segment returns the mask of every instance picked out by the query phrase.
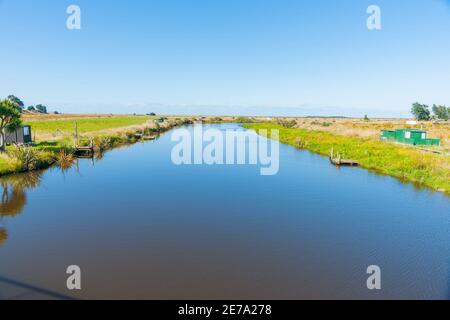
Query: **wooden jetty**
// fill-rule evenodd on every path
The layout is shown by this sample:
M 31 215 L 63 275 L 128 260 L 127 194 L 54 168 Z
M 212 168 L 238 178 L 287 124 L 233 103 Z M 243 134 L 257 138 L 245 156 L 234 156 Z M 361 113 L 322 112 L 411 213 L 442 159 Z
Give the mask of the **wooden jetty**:
M 343 159 L 339 153 L 336 155 L 334 154 L 334 150 L 332 149 L 330 153 L 330 158 L 329 156 L 330 161 L 333 165 L 340 166 L 359 166 L 359 164 L 357 161 L 349 159 Z
M 139 140 L 148 141 L 155 140 L 157 137 L 157 135 L 146 135 L 141 133 L 138 133 L 134 134 L 134 137 Z
M 83 157 L 87 158 L 91 158 L 94 157 L 94 144 L 92 140 L 89 145 L 90 146 L 75 146 L 74 150 L 74 154 L 75 156 L 83 158 Z
M 93 158 L 94 156 L 94 144 L 93 140 L 91 140 L 89 146 L 79 146 L 78 143 L 79 143 L 78 136 L 79 138 L 78 131 L 78 124 L 79 123 L 75 122 L 75 130 L 74 134 L 75 138 L 75 146 L 73 152 L 76 157 L 83 158 Z

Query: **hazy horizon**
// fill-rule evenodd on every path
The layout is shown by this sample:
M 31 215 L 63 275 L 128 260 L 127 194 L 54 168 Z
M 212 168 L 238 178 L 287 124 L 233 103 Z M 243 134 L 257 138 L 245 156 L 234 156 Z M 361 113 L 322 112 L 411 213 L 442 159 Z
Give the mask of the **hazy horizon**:
M 45 104 L 50 111 L 66 113 L 135 113 L 233 115 L 302 116 L 395 117 L 410 117 L 411 103 L 418 102 L 428 104 L 450 104 L 450 60 L 447 55 L 450 50 L 450 2 L 446 0 L 388 1 L 349 0 L 345 2 L 293 0 L 275 1 L 240 0 L 218 1 L 197 0 L 188 2 L 180 0 L 88 1 L 64 1 L 0 0 L 0 34 L 6 49 L 0 51 L 0 59 L 3 63 L 0 81 L 0 98 L 13 94 L 24 100 L 25 105 Z M 70 4 L 79 5 L 81 12 L 81 30 L 70 30 L 66 27 L 67 9 Z M 381 8 L 381 30 L 368 30 L 366 23 L 368 17 L 367 8 L 374 3 Z
M 317 108 L 309 106 L 291 107 L 249 106 L 187 106 L 183 105 L 175 106 L 170 106 L 159 104 L 123 105 L 102 105 L 97 108 L 93 105 L 78 106 L 74 107 L 69 104 L 62 108 L 50 108 L 49 112 L 57 111 L 61 113 L 70 114 L 145 114 L 154 113 L 158 115 L 193 116 L 235 116 L 276 117 L 338 117 L 361 118 L 366 115 L 372 118 L 413 118 L 408 109 L 402 114 L 398 114 L 394 112 L 375 112 L 363 109 L 355 110 L 351 108 L 329 107 Z M 64 113 L 60 110 L 66 110 Z

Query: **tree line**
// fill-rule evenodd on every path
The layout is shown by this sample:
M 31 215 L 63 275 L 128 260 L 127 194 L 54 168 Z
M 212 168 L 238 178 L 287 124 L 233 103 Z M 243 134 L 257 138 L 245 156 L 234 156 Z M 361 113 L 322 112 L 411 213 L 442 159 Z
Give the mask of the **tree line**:
M 428 105 L 416 102 L 412 106 L 411 112 L 417 121 L 421 121 L 440 120 L 444 120 L 446 121 L 450 119 L 450 107 L 446 107 L 445 105 L 438 105 L 434 104 L 431 109 Z
M 26 109 L 29 111 L 41 113 L 46 114 L 48 113 L 47 108 L 47 106 L 40 104 L 39 104 L 35 106 L 32 105 L 27 107 Z M 25 106 L 22 100 L 17 97 L 13 95 L 10 95 L 6 98 L 9 100 L 15 103 L 20 109 L 22 111 L 24 110 Z

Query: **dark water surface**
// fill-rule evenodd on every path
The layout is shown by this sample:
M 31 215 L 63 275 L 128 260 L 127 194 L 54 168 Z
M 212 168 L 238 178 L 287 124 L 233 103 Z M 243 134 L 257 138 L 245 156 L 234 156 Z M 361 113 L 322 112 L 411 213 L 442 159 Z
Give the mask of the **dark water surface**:
M 174 144 L 167 133 L 156 141 L 120 148 L 107 153 L 101 161 L 81 160 L 78 165 L 63 173 L 57 167 L 44 172 L 10 177 L 2 180 L 3 196 L 0 211 L 0 298 L 9 299 L 71 296 L 79 298 L 155 298 L 194 299 L 231 298 L 235 299 L 372 298 L 431 298 L 448 299 L 450 295 L 450 199 L 441 194 L 419 189 L 389 177 L 379 176 L 362 169 L 332 167 L 326 158 L 280 144 L 280 172 L 274 176 L 261 176 L 257 166 L 174 166 L 169 155 Z M 66 290 L 66 268 L 70 265 L 80 265 L 82 272 L 82 290 L 77 293 Z M 369 291 L 366 286 L 368 265 L 380 265 L 382 272 L 382 291 Z M 219 125 L 218 128 L 235 128 L 237 125 Z

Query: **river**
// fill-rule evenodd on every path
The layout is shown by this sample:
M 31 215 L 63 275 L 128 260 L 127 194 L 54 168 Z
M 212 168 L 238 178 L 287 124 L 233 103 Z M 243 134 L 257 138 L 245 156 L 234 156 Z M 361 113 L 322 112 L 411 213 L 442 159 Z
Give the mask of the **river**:
M 338 168 L 331 166 L 327 158 L 280 144 L 280 161 L 278 175 L 260 176 L 259 167 L 250 165 L 174 165 L 170 155 L 174 144 L 169 131 L 157 140 L 114 149 L 96 161 L 82 160 L 65 172 L 56 167 L 44 171 L 2 178 L 2 200 L 0 210 L 0 299 L 44 298 L 115 299 L 336 299 L 450 299 L 450 199 L 446 196 L 358 168 Z M 69 291 L 66 286 L 66 268 L 74 264 L 81 268 L 82 290 Z M 380 266 L 382 290 L 368 290 L 367 285 L 367 268 L 372 265 Z M 211 125 L 222 130 L 239 128 L 236 124 Z

